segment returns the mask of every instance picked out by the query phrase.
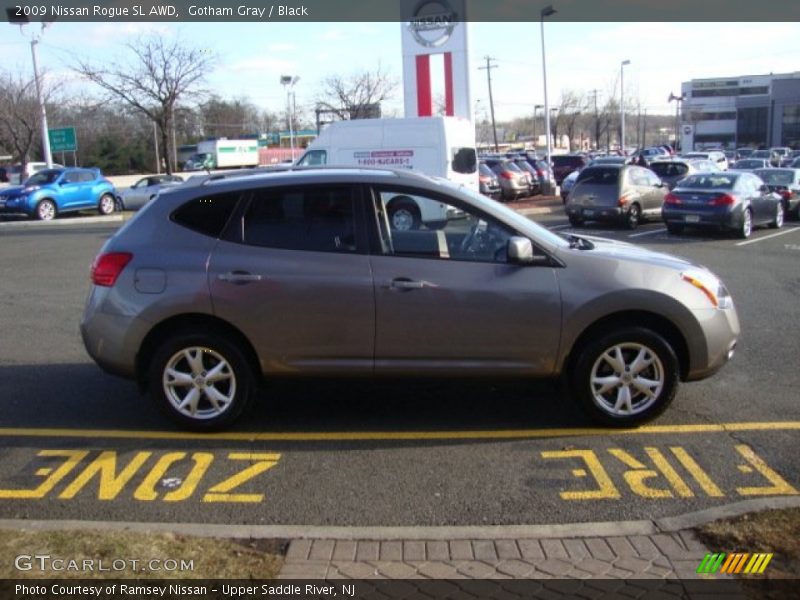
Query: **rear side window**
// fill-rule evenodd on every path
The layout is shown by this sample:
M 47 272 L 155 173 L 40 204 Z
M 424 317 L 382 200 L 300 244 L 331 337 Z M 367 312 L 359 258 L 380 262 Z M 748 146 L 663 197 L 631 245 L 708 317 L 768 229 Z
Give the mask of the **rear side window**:
M 576 181 L 576 183 L 586 182 L 601 185 L 616 185 L 619 179 L 620 169 L 616 168 L 598 167 L 590 167 L 582 170 Z
M 479 168 L 479 173 L 484 176 L 487 176 L 492 177 L 495 175 L 493 171 L 484 163 L 480 163 Z
M 244 244 L 280 249 L 325 252 L 356 252 L 354 198 L 350 187 L 318 187 L 318 188 L 270 189 L 257 190 L 244 216 L 242 233 Z
M 238 193 L 205 196 L 191 200 L 180 207 L 172 215 L 172 220 L 183 226 L 203 234 L 213 237 L 220 237 L 236 205 L 239 195 Z
M 452 170 L 457 173 L 466 174 L 476 173 L 477 165 L 477 155 L 475 149 L 470 147 L 453 148 Z
M 582 157 L 576 156 L 552 156 L 552 161 L 554 165 L 559 167 L 563 166 L 580 167 L 584 165 L 584 161 Z

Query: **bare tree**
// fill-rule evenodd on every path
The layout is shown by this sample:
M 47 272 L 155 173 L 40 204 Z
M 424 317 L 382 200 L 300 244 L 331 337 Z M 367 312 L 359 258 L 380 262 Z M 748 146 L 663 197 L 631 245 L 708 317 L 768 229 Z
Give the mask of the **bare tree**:
M 362 118 L 371 114 L 374 106 L 392 97 L 398 86 L 398 82 L 381 68 L 380 63 L 375 71 L 366 71 L 354 74 L 346 78 L 336 75 L 326 78 L 322 84 L 322 90 L 317 99 L 317 107 L 322 110 L 329 111 L 341 119 Z
M 574 149 L 575 145 L 575 132 L 578 119 L 585 107 L 585 95 L 581 92 L 570 90 L 562 90 L 559 105 L 558 120 L 563 127 L 569 139 L 570 150 Z
M 1 74 L 0 79 L 0 146 L 12 153 L 16 160 L 22 163 L 23 170 L 28 161 L 30 153 L 38 141 L 41 131 L 41 116 L 37 99 L 34 78 L 27 79 L 21 76 L 14 76 L 10 74 Z
M 168 173 L 172 173 L 176 166 L 173 161 L 174 151 L 172 136 L 176 107 L 179 102 L 191 96 L 203 93 L 198 87 L 208 71 L 214 58 L 203 49 L 185 45 L 179 40 L 154 35 L 140 38 L 126 45 L 132 54 L 131 62 L 112 62 L 105 66 L 98 66 L 82 60 L 73 69 L 82 76 L 102 88 L 109 96 L 120 99 L 137 111 L 144 114 L 158 126 L 162 148 L 173 148 L 173 152 L 167 152 L 166 168 Z

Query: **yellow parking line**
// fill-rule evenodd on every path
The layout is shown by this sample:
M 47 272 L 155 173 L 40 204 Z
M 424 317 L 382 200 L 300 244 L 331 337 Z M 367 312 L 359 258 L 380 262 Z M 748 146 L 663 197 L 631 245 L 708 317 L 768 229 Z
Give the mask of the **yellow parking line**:
M 630 429 L 588 428 L 528 429 L 514 430 L 418 431 L 288 432 L 241 432 L 199 433 L 156 431 L 72 429 L 52 428 L 0 428 L 0 437 L 49 437 L 115 439 L 238 441 L 389 441 L 458 440 L 527 439 L 632 434 L 678 434 L 755 431 L 800 430 L 800 421 L 779 422 L 750 422 L 711 424 L 653 425 Z

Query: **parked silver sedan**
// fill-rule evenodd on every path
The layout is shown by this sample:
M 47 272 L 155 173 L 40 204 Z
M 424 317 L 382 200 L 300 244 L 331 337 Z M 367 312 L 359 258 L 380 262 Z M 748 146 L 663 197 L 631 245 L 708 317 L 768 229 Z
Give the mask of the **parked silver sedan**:
M 711 271 L 680 258 L 600 238 L 556 235 L 503 205 L 447 181 L 405 171 L 316 168 L 252 175 L 213 176 L 165 191 L 106 243 L 92 266 L 92 287 L 80 327 L 86 349 L 99 365 L 111 373 L 138 380 L 167 414 L 184 426 L 202 431 L 230 425 L 256 396 L 261 380 L 292 376 L 492 377 L 503 376 L 562 378 L 573 399 L 595 420 L 617 426 L 632 426 L 660 415 L 675 398 L 679 382 L 706 378 L 732 358 L 740 328 L 734 304 L 724 284 Z M 443 204 L 451 218 L 430 228 L 402 231 L 389 227 L 388 208 L 397 195 Z
M 166 187 L 178 185 L 185 181 L 180 177 L 172 175 L 155 175 L 142 178 L 133 185 L 119 193 L 118 200 L 121 210 L 126 210 L 133 211 L 141 209 L 144 205 L 155 197 L 160 191 Z

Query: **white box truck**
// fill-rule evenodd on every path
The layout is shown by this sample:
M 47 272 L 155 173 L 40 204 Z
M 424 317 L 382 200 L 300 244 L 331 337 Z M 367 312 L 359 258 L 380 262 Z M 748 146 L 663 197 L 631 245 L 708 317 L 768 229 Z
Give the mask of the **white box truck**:
M 336 122 L 326 126 L 297 162 L 296 166 L 334 165 L 413 170 L 431 176 L 442 177 L 478 192 L 479 188 L 474 126 L 469 120 L 457 117 L 419 117 L 391 119 L 362 119 Z M 398 196 L 387 205 L 391 226 L 397 229 L 417 229 L 422 223 L 432 227 L 445 223 L 452 215 L 447 214 L 447 205 L 432 201 L 403 195 Z
M 208 170 L 229 168 L 252 167 L 259 165 L 258 144 L 257 139 L 219 139 L 199 142 L 197 146 L 197 152 L 188 159 L 184 166 L 184 171 Z

